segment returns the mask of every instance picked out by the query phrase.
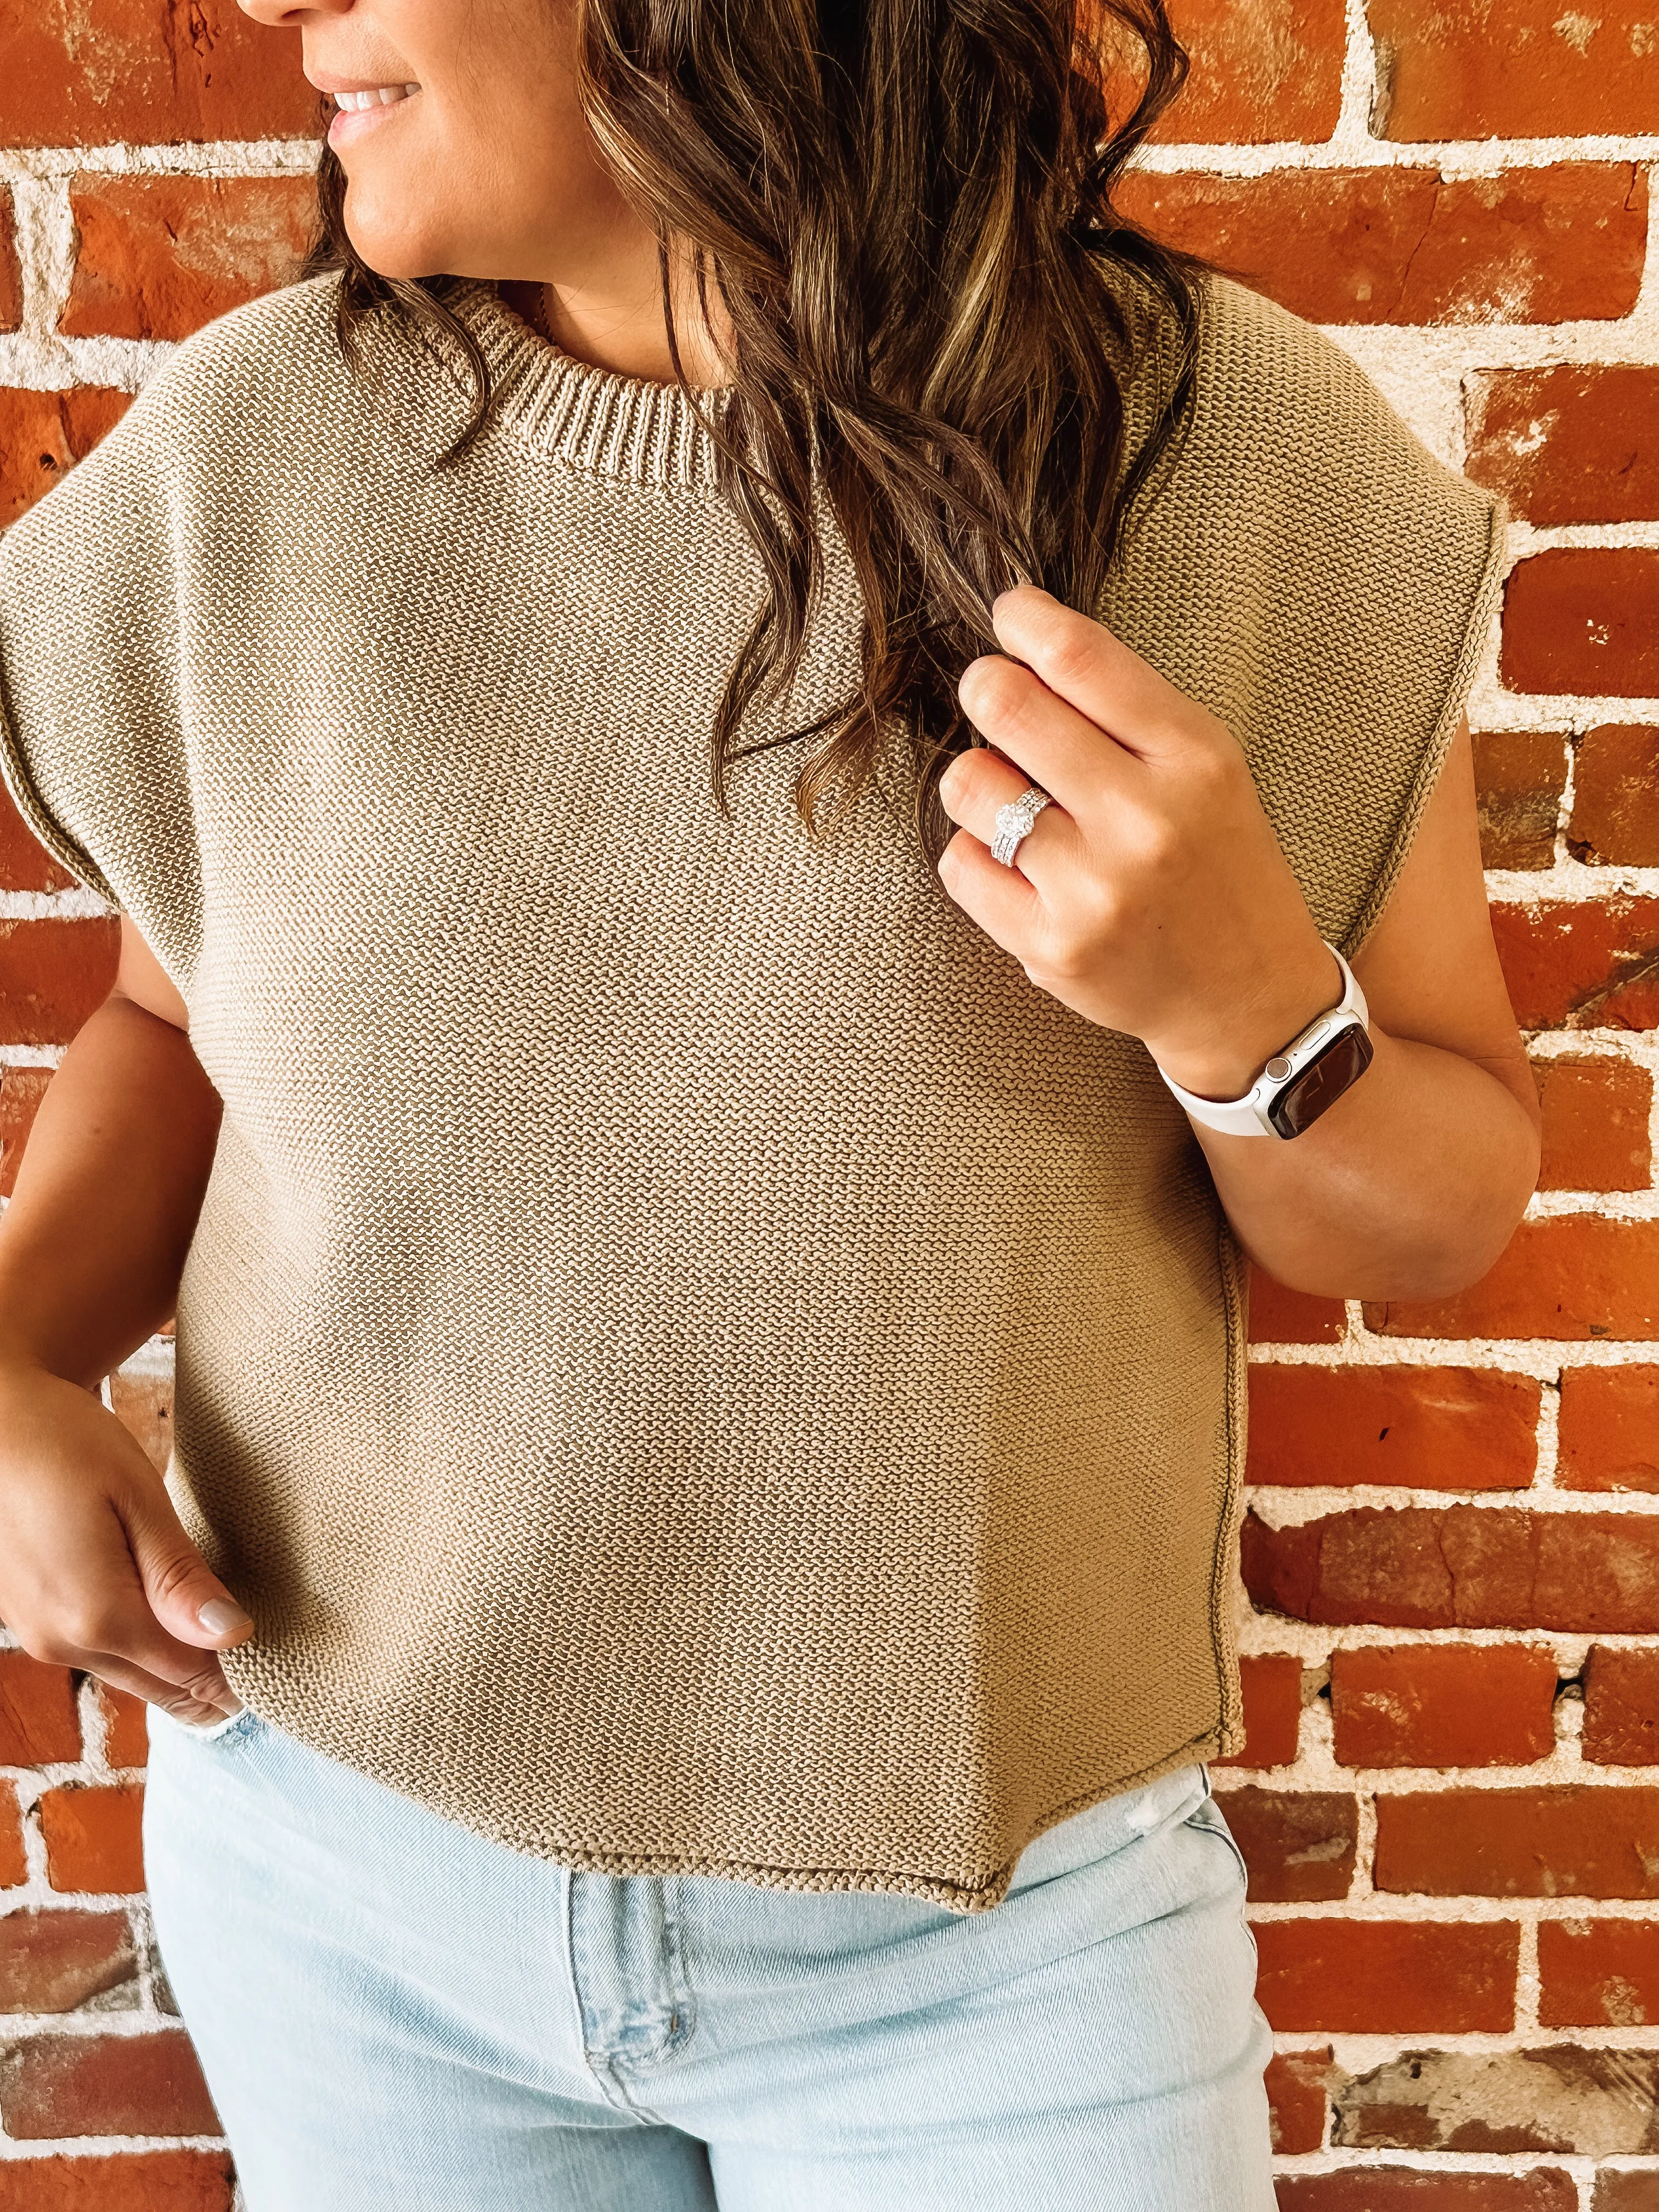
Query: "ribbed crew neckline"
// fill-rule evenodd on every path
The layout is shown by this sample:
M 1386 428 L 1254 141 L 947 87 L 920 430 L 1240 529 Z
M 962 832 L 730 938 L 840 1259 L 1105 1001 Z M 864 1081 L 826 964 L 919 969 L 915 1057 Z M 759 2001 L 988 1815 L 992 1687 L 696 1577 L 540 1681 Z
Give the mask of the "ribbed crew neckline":
M 579 361 L 534 331 L 505 300 L 495 283 L 468 278 L 458 283 L 447 301 L 481 347 L 496 392 L 495 418 L 503 430 L 531 450 L 586 471 L 651 484 L 714 487 L 717 483 L 715 447 L 690 397 L 677 386 L 623 375 Z M 464 361 L 455 346 L 434 332 L 439 360 L 464 388 L 468 380 Z M 732 387 L 722 386 L 702 393 L 696 404 L 717 416 Z

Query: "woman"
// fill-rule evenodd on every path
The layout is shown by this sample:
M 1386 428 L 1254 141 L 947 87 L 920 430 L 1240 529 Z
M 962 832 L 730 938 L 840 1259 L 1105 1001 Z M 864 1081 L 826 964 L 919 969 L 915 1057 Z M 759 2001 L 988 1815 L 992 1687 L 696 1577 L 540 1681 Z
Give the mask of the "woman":
M 1182 61 L 1156 0 L 1125 0 L 1094 40 L 1066 0 L 874 0 L 847 11 L 639 0 L 248 0 L 333 102 L 316 272 L 184 345 L 98 453 L 8 538 L 0 582 L 9 785 L 46 844 L 123 911 L 120 979 L 56 1075 L 0 1243 L 5 1449 L 0 1609 L 23 1646 L 151 1701 L 145 1856 L 162 1954 L 256 2212 L 419 2206 L 1265 2209 L 1273 2201 L 1243 1879 L 1205 1766 L 1242 1744 L 1231 1595 L 1242 1444 L 1242 1255 L 1321 1295 L 1434 1296 L 1475 1278 L 1506 1241 L 1535 1176 L 1538 1115 L 1485 916 L 1463 704 L 1502 568 L 1499 511 L 1433 458 L 1318 331 L 1115 222 L 1110 183 L 1179 82 Z M 90 1392 L 178 1299 L 177 1455 L 167 1488 Z M 1105 33 L 1143 39 L 1146 94 L 1115 129 Z

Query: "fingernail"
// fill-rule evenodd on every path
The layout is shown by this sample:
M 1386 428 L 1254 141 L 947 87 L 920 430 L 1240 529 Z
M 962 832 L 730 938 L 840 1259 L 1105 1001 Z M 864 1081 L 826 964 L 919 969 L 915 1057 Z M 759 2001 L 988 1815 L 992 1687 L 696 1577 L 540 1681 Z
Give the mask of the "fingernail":
M 204 1602 L 198 1609 L 198 1621 L 212 1633 L 218 1634 L 252 1626 L 252 1618 L 238 1605 L 228 1599 L 214 1598 Z

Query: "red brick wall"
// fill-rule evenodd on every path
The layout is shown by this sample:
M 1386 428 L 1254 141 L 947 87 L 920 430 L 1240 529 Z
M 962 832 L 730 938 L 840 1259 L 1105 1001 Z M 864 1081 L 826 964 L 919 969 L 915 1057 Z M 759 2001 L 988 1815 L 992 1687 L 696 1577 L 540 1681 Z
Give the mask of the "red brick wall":
M 1507 491 L 1517 518 L 1507 601 L 1474 697 L 1492 889 L 1516 1011 L 1533 1038 L 1547 1120 L 1544 1187 L 1510 1255 L 1476 1291 L 1430 1306 L 1339 1307 L 1264 1289 L 1255 1301 L 1251 1514 L 1243 1560 L 1249 1749 L 1216 1779 L 1250 1862 L 1263 2002 L 1279 2033 L 1273 2079 L 1285 2212 L 1659 2212 L 1659 1213 L 1651 1170 L 1659 989 L 1659 264 L 1649 252 L 1648 173 L 1659 151 L 1659 21 L 1650 1 L 1345 0 L 1182 0 L 1195 79 L 1130 191 L 1133 205 L 1334 331 L 1437 451 Z M 284 272 L 302 231 L 311 96 L 224 0 L 193 7 L 181 41 L 176 0 L 90 0 L 93 38 L 67 51 L 39 8 L 0 21 L 0 523 L 18 513 L 112 422 L 167 342 Z M 144 1728 L 134 1701 L 0 1649 L 0 2212 L 224 2212 L 230 2169 L 147 1935 L 137 1847 Z M 50 1066 L 109 974 L 110 927 L 9 821 L 0 822 L 0 1188 Z M 158 1341 L 116 1382 L 116 1404 L 165 1457 L 167 1347 Z

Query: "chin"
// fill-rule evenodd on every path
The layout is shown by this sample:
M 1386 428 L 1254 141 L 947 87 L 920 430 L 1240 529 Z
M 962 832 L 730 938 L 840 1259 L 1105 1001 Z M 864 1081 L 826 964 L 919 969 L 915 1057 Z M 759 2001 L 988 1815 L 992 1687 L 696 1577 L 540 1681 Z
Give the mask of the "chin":
M 410 220 L 409 198 L 364 189 L 349 179 L 343 212 L 345 230 L 353 249 L 370 270 L 389 280 L 409 281 L 450 272 L 455 240 L 448 228 L 428 222 Z

